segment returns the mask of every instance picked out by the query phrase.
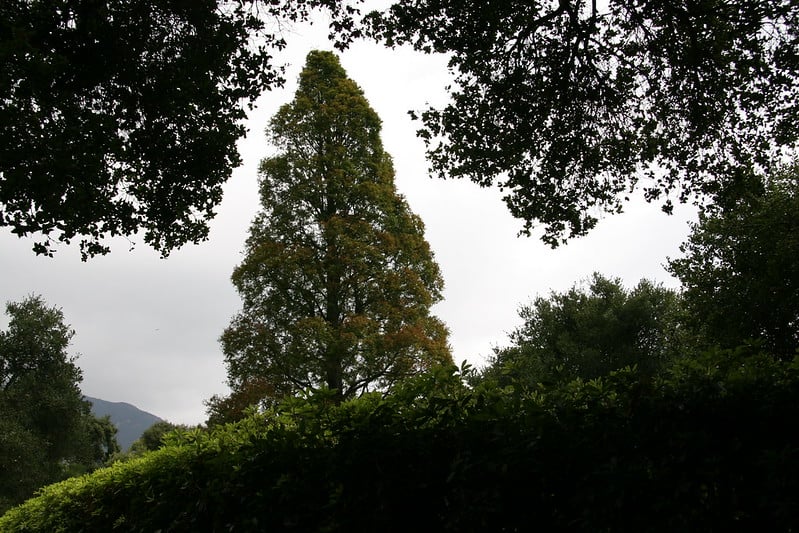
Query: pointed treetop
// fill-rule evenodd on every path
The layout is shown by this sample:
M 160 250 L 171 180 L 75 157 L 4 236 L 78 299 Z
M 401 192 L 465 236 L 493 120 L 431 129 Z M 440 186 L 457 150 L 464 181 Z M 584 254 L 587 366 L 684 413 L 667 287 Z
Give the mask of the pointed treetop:
M 293 100 L 279 109 L 268 129 L 278 153 L 264 160 L 260 168 L 261 212 L 255 217 L 247 243 L 244 260 L 231 277 L 243 299 L 243 308 L 221 337 L 234 396 L 251 398 L 252 383 L 263 383 L 276 397 L 300 390 L 326 388 L 336 391 L 339 401 L 375 389 L 387 390 L 400 380 L 440 364 L 451 364 L 446 327 L 429 310 L 440 299 L 444 281 L 424 235 L 424 226 L 395 188 L 392 161 L 380 142 L 380 120 L 356 83 L 348 78 L 334 53 L 317 51 L 310 53 Z

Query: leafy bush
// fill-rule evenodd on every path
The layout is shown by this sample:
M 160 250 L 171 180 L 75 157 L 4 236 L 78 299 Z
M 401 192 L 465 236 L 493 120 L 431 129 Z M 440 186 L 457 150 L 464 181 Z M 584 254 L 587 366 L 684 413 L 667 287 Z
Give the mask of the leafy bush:
M 166 447 L 129 462 L 51 486 L 0 519 L 0 531 L 405 531 L 415 528 L 442 531 L 643 531 L 750 529 L 786 532 L 799 526 L 799 443 L 791 424 L 799 415 L 799 371 L 796 366 L 743 349 L 709 354 L 699 359 L 678 362 L 664 377 L 646 380 L 629 368 L 592 381 L 576 380 L 555 390 L 464 386 L 460 374 L 444 369 L 409 381 L 388 397 L 372 394 L 337 406 L 325 395 L 286 401 L 278 409 L 205 432 L 174 433 Z

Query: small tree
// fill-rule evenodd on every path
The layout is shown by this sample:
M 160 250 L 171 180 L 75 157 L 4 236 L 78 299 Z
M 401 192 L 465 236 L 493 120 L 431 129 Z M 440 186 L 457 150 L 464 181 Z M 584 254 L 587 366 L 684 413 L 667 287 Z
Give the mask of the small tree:
M 269 134 L 281 153 L 262 162 L 260 176 L 261 211 L 252 223 L 243 261 L 234 271 L 232 280 L 243 299 L 243 307 L 221 337 L 230 383 L 234 392 L 254 377 L 269 382 L 278 395 L 327 386 L 340 400 L 370 389 L 390 387 L 395 381 L 437 364 L 451 362 L 445 326 L 429 313 L 432 305 L 441 299 L 442 279 L 424 234 L 423 224 L 395 189 L 392 163 L 380 140 L 380 121 L 357 85 L 347 77 L 334 53 L 316 51 L 309 53 L 294 100 L 281 108 L 271 121 Z
M 164 445 L 164 437 L 168 434 L 179 430 L 184 431 L 189 430 L 188 426 L 184 425 L 174 424 L 170 422 L 161 420 L 155 423 L 143 432 L 140 438 L 133 442 L 130 448 L 129 453 L 133 455 L 139 455 L 146 452 L 156 450 L 160 448 Z
M 676 292 L 643 280 L 631 291 L 626 290 L 619 279 L 609 279 L 595 272 L 587 289 L 577 286 L 564 293 L 552 293 L 549 298 L 537 297 L 531 305 L 521 307 L 519 314 L 525 323 L 510 334 L 511 346 L 497 350 L 491 364 L 484 372 L 484 377 L 530 384 L 579 378 L 592 379 L 626 366 L 636 365 L 640 372 L 651 375 L 680 352 L 682 334 L 678 319 L 680 311 L 679 297 Z
M 754 192 L 729 209 L 704 214 L 694 226 L 688 241 L 681 246 L 684 257 L 669 261 L 669 269 L 683 284 L 685 301 L 694 327 L 709 343 L 728 348 L 736 347 L 749 339 L 757 339 L 779 356 L 792 357 L 799 347 L 799 226 L 799 164 L 775 173 L 758 192 Z
M 78 385 L 82 379 L 81 372 L 66 351 L 74 332 L 64 322 L 64 315 L 59 309 L 47 307 L 41 297 L 30 297 L 20 302 L 8 303 L 5 309 L 10 318 L 8 329 L 0 332 L 0 473 L 0 511 L 29 497 L 37 488 L 75 474 L 83 473 L 103 464 L 108 457 L 118 449 L 115 438 L 115 430 L 108 419 L 97 419 L 90 412 L 90 404 L 84 400 Z

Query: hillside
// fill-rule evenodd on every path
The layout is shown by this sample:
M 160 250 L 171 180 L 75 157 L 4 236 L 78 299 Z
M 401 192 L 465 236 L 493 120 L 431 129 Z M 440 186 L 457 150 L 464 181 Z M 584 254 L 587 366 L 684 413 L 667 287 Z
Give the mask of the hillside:
M 139 438 L 146 429 L 162 419 L 150 413 L 143 411 L 128 403 L 122 402 L 111 402 L 86 396 L 86 400 L 92 403 L 92 413 L 96 416 L 100 417 L 108 415 L 118 430 L 117 439 L 121 449 L 126 451 L 135 440 Z

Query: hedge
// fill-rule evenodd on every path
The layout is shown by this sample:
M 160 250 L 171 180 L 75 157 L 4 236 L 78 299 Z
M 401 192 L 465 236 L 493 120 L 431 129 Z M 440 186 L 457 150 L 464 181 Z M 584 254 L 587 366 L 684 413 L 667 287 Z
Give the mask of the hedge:
M 628 369 L 588 383 L 579 380 L 553 390 L 463 386 L 459 375 L 443 370 L 413 380 L 391 396 L 372 394 L 338 406 L 328 404 L 324 395 L 286 401 L 279 409 L 251 417 L 235 425 L 173 435 L 169 446 L 143 457 L 44 488 L 36 497 L 0 517 L 0 531 L 27 532 L 134 531 L 140 532 L 219 531 L 591 531 L 791 531 L 799 528 L 799 375 L 794 364 L 783 364 L 764 357 L 725 352 L 705 361 L 688 361 L 677 365 L 664 377 L 645 381 Z

